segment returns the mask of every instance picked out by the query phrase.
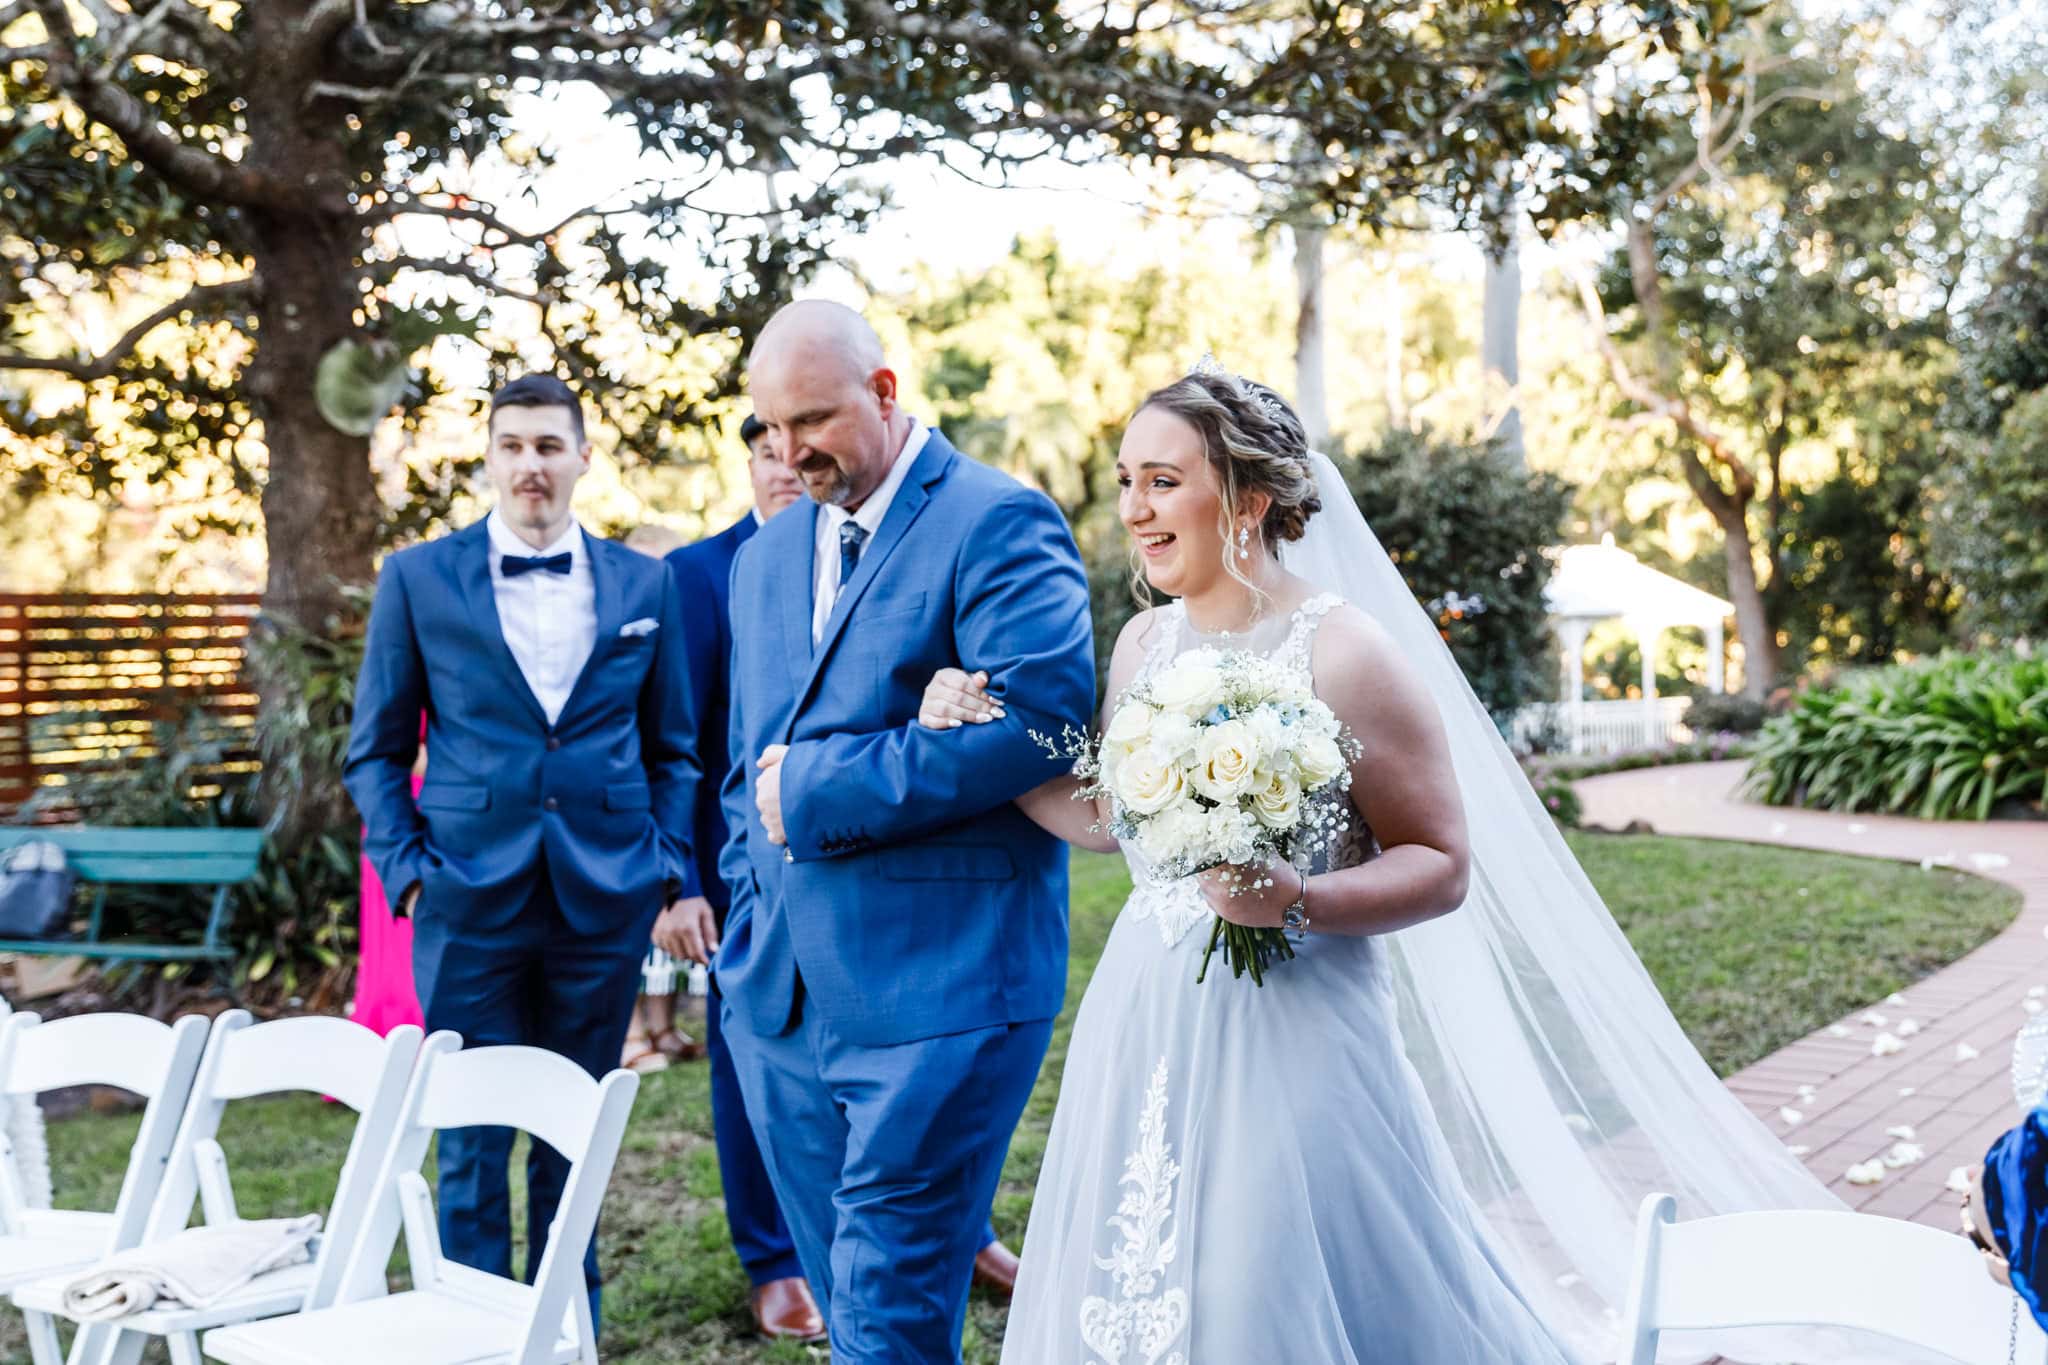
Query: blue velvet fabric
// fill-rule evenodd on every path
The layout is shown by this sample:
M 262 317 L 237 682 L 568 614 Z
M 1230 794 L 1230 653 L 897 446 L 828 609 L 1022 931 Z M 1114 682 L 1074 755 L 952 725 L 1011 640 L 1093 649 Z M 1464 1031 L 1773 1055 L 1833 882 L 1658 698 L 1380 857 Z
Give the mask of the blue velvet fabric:
M 1999 1137 L 1986 1153 L 1984 1175 L 1984 1213 L 1989 1232 L 2010 1262 L 2012 1284 L 2043 1327 L 2048 1329 L 2048 1311 L 2043 1308 L 2048 1289 L 2048 1106 L 2036 1108 L 2018 1125 Z

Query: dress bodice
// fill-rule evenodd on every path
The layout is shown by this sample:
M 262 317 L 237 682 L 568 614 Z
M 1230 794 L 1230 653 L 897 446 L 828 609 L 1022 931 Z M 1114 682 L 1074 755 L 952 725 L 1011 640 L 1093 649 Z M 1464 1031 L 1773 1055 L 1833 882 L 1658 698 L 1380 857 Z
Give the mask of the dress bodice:
M 1324 617 L 1344 599 L 1335 593 L 1321 593 L 1306 600 L 1287 615 L 1268 618 L 1239 633 L 1204 633 L 1191 626 L 1183 603 L 1176 601 L 1160 609 L 1156 628 L 1131 683 L 1147 680 L 1184 653 L 1197 649 L 1249 652 L 1267 657 L 1312 679 L 1313 639 Z M 1213 914 L 1194 877 L 1172 879 L 1158 876 L 1135 842 L 1125 842 L 1123 849 L 1134 887 L 1125 912 L 1137 920 L 1153 919 L 1166 946 L 1174 946 L 1195 926 L 1207 923 Z M 1302 872 L 1311 874 L 1365 862 L 1372 854 L 1372 839 L 1355 807 L 1337 841 L 1300 864 Z M 1313 799 L 1349 802 L 1349 795 L 1339 793 Z

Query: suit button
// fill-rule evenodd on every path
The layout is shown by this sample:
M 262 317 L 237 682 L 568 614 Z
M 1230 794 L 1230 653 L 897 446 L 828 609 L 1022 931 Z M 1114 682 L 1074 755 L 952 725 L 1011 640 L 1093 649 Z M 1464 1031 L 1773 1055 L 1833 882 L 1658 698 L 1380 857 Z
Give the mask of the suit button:
M 561 740 L 556 736 L 550 735 L 546 741 L 546 749 L 552 752 L 560 749 L 561 745 Z
M 559 802 L 557 798 L 549 797 L 544 800 L 544 810 L 552 812 L 559 810 Z

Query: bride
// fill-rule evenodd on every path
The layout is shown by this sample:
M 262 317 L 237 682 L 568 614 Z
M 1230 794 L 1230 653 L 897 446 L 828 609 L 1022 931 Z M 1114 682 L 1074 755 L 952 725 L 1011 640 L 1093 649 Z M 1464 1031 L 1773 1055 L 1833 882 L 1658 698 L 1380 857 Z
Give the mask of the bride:
M 1128 687 L 1191 648 L 1257 651 L 1299 669 L 1361 745 L 1351 768 L 1349 836 L 1311 865 L 1165 881 L 1126 847 L 1134 887 L 1079 1006 L 1029 1224 L 1002 1358 L 1017 1365 L 1250 1365 L 1254 1362 L 1535 1365 L 1613 1358 L 1636 1203 L 1650 1190 L 1676 1194 L 1684 1217 L 1762 1207 L 1840 1207 L 1701 1063 L 1571 856 L 1327 458 L 1308 450 L 1301 421 L 1274 392 L 1206 365 L 1147 398 L 1127 428 L 1116 465 L 1120 513 L 1145 583 L 1178 600 L 1134 617 L 1114 646 L 1103 720 Z M 1297 928 L 1296 955 L 1267 969 L 1263 987 L 1218 969 L 1196 983 L 1212 914 L 1248 926 Z M 1080 847 L 1115 852 L 1104 817 L 1062 777 L 1019 801 L 1034 821 Z M 946 669 L 930 683 L 919 721 L 938 728 L 1007 720 L 984 675 Z M 1731 1344 L 1700 1340 L 1690 1359 Z

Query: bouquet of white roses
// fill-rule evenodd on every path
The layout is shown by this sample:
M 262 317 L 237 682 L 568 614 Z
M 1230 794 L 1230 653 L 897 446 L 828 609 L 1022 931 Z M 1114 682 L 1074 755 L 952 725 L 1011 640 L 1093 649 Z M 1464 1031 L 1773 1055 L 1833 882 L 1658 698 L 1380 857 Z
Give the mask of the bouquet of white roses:
M 1301 673 L 1256 654 L 1202 649 L 1188 652 L 1126 692 L 1097 744 L 1070 740 L 1085 798 L 1109 800 L 1109 832 L 1140 850 L 1159 875 L 1173 880 L 1219 867 L 1261 868 L 1274 859 L 1302 866 L 1348 827 L 1348 802 L 1315 798 L 1350 788 L 1349 760 L 1358 749 Z M 1294 955 L 1282 931 L 1239 926 L 1217 917 L 1197 980 L 1205 979 L 1209 958 L 1220 946 L 1236 975 L 1249 970 L 1258 985 L 1268 964 Z

